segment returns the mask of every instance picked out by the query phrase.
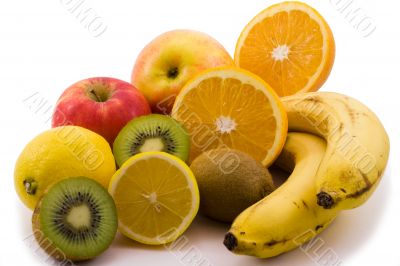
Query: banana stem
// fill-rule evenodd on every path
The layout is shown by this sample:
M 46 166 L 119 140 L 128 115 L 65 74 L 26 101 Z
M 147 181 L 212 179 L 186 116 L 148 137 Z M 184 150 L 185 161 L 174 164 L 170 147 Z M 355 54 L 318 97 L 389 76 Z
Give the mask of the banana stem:
M 237 238 L 231 233 L 227 233 L 225 236 L 224 243 L 223 241 L 224 245 L 228 248 L 227 249 L 231 251 L 235 249 L 238 243 L 237 242 Z

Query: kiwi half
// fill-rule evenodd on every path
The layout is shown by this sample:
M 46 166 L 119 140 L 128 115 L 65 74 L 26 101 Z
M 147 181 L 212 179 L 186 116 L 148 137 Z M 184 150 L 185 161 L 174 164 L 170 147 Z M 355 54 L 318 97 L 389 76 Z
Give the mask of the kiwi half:
M 34 212 L 32 220 L 33 231 L 36 239 L 41 247 L 51 256 L 60 261 L 67 261 L 65 260 L 78 261 L 87 260 L 97 256 L 107 249 L 114 239 L 118 226 L 118 222 L 116 208 L 112 197 L 108 194 L 107 190 L 94 180 L 83 177 L 78 177 L 63 180 L 51 187 L 39 202 Z
M 133 119 L 121 130 L 114 142 L 113 147 L 113 152 L 118 166 L 121 167 L 124 162 L 132 156 L 141 152 L 154 151 L 162 151 L 176 156 L 184 161 L 188 160 L 189 152 L 190 138 L 184 127 L 178 122 L 169 116 L 157 114 L 152 114 Z

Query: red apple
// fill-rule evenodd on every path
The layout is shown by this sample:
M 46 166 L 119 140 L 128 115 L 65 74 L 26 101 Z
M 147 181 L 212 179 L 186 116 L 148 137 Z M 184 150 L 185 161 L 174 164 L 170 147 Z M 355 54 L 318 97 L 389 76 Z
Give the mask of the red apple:
M 131 120 L 136 117 L 143 115 L 150 114 L 151 110 L 149 105 L 142 93 L 129 83 L 118 79 L 103 77 L 96 77 L 83 80 L 76 83 L 66 89 L 57 102 L 53 116 L 52 125 L 54 127 L 66 125 L 74 125 L 84 127 L 101 135 L 112 145 L 114 140 L 122 128 Z
M 189 30 L 173 30 L 165 33 L 157 37 L 148 44 L 140 53 L 135 63 L 132 73 L 131 81 L 133 85 L 143 92 L 149 103 L 153 112 L 162 113 L 170 113 L 176 96 L 187 82 L 196 75 L 207 69 L 221 66 L 234 65 L 233 59 L 221 44 L 209 35 L 197 31 Z

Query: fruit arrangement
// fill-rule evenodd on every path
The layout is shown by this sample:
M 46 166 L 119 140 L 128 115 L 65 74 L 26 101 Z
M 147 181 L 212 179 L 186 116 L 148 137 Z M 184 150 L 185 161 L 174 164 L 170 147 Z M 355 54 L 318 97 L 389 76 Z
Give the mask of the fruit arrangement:
M 203 33 L 187 30 L 177 30 L 164 33 L 148 44 L 139 55 L 133 68 L 131 83 L 112 78 L 99 77 L 82 80 L 69 87 L 60 97 L 54 111 L 52 128 L 40 134 L 27 144 L 16 162 L 14 177 L 16 191 L 23 203 L 33 211 L 32 224 L 33 234 L 42 248 L 57 260 L 83 261 L 101 255 L 111 244 L 118 230 L 129 239 L 148 245 L 159 245 L 172 242 L 184 233 L 199 211 L 212 219 L 232 225 L 221 241 L 233 253 L 269 258 L 296 248 L 327 228 L 341 211 L 358 207 L 369 199 L 382 178 L 389 157 L 389 139 L 384 127 L 374 113 L 362 103 L 348 96 L 332 92 L 318 91 L 327 79 L 334 63 L 335 43 L 331 29 L 321 15 L 310 6 L 299 2 L 283 2 L 267 8 L 253 18 L 244 28 L 237 42 L 234 58 L 213 38 Z M 268 168 L 274 164 L 290 175 L 282 185 L 277 186 Z

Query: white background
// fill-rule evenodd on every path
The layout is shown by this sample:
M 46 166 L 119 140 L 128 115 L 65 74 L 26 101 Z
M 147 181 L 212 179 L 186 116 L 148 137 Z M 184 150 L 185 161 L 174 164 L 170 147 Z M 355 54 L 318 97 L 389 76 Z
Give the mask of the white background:
M 87 8 L 92 8 L 101 18 L 106 31 L 96 39 L 94 32 L 87 29 L 68 9 L 67 3 L 72 0 L 45 0 L 41 1 L 13 0 L 0 2 L 0 77 L 1 85 L 0 120 L 1 124 L 0 139 L 0 214 L 0 265 L 47 265 L 45 256 L 36 253 L 29 240 L 31 212 L 20 203 L 14 190 L 13 173 L 15 160 L 26 143 L 37 134 L 50 127 L 49 119 L 51 112 L 43 113 L 44 109 L 38 112 L 24 100 L 36 92 L 47 102 L 46 106 L 51 109 L 62 91 L 76 81 L 93 76 L 110 76 L 129 81 L 131 70 L 137 55 L 147 42 L 165 31 L 178 28 L 196 29 L 207 33 L 219 40 L 232 55 L 236 41 L 243 27 L 252 17 L 275 1 L 250 0 L 246 1 L 180 1 L 176 0 L 144 1 L 101 1 L 87 0 L 82 4 Z M 360 8 L 360 12 L 368 17 L 357 30 L 357 21 L 350 22 L 345 12 L 336 10 L 350 0 L 310 0 L 306 2 L 318 9 L 331 26 L 336 40 L 337 50 L 335 65 L 329 79 L 322 89 L 344 93 L 357 98 L 373 109 L 382 120 L 391 138 L 391 153 L 389 165 L 380 186 L 368 202 L 360 208 L 342 213 L 337 219 L 320 237 L 324 242 L 323 249 L 331 248 L 338 256 L 344 265 L 400 265 L 399 230 L 400 224 L 399 127 L 399 98 L 400 52 L 399 1 L 375 0 L 354 1 L 350 8 Z M 269 260 L 233 255 L 221 244 L 227 227 L 199 217 L 185 234 L 192 252 L 198 252 L 213 265 L 324 265 L 316 260 L 320 254 L 305 254 L 300 249 Z M 162 248 L 150 248 L 118 236 L 110 250 L 95 260 L 82 265 L 195 265 L 185 259 L 182 252 L 169 252 Z M 365 38 L 367 22 L 373 23 L 366 31 L 377 28 L 370 36 Z

